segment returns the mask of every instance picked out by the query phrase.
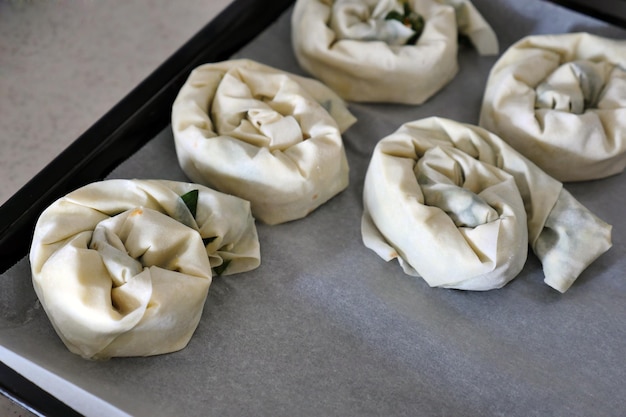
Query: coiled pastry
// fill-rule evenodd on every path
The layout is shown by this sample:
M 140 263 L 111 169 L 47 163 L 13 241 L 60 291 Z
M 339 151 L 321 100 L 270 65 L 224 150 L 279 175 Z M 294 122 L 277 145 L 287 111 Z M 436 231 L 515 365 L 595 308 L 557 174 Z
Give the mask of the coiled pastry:
M 250 201 L 254 218 L 269 224 L 277 224 L 304 217 L 347 187 L 349 170 L 341 135 L 356 120 L 339 97 L 317 80 L 296 76 L 253 61 L 243 59 L 203 65 L 193 71 L 177 96 L 172 109 L 172 126 L 179 163 L 188 177 L 197 182 Z
M 481 54 L 490 55 L 498 53 L 498 43 L 495 33 L 469 0 L 412 0 L 408 1 L 386 0 L 297 0 L 292 17 L 292 44 L 296 58 L 302 68 L 332 88 L 346 100 L 362 102 L 380 102 L 414 104 L 421 104 L 447 84 L 457 73 L 458 32 L 467 35 Z
M 495 133 L 550 174 L 561 181 L 578 181 L 602 178 L 621 172 L 626 165 L 626 41 L 605 38 L 586 33 L 529 36 L 512 45 L 495 64 L 490 73 L 485 91 L 479 125 Z
M 362 232 L 364 243 L 385 260 L 398 259 L 406 273 L 421 276 L 430 286 L 474 290 L 489 290 L 501 287 L 518 275 L 525 263 L 529 245 L 542 262 L 546 283 L 561 292 L 566 291 L 585 268 L 611 246 L 611 227 L 591 213 L 555 180 L 492 133 L 478 127 L 440 118 L 427 118 L 402 125 L 398 130 L 380 141 L 374 150 L 364 183 Z
M 56 201 L 42 213 L 36 225 L 30 253 L 30 258 L 34 288 L 41 303 L 56 331 L 69 350 L 83 357 L 102 359 L 117 356 L 146 356 L 172 352 L 184 348 L 197 327 L 214 273 L 231 274 L 252 270 L 261 263 L 257 232 L 248 202 L 195 184 L 154 180 L 107 180 L 87 185 Z

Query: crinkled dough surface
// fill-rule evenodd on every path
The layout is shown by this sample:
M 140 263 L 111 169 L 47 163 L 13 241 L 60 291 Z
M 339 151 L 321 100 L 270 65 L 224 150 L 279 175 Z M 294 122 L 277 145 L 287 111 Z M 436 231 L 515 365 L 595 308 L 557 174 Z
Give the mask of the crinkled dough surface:
M 364 243 L 385 260 L 398 259 L 406 273 L 423 277 L 432 286 L 472 290 L 489 290 L 501 287 L 517 276 L 525 264 L 529 244 L 542 262 L 546 283 L 561 292 L 565 292 L 585 268 L 599 256 L 611 247 L 611 226 L 595 216 L 571 196 L 558 181 L 549 176 L 496 136 L 481 128 L 442 118 L 428 118 L 404 124 L 395 132 L 381 140 L 375 148 L 366 176 L 364 187 L 364 210 L 362 230 Z
M 36 225 L 30 255 L 33 284 L 40 301 L 57 333 L 71 351 L 86 358 L 104 359 L 115 356 L 145 356 L 172 352 L 184 348 L 193 334 L 200 319 L 215 268 L 226 275 L 255 269 L 261 261 L 257 232 L 248 202 L 195 184 L 161 180 L 124 180 L 120 179 L 91 183 L 56 201 L 42 213 Z M 195 217 L 180 196 L 198 189 L 197 205 Z
M 423 103 L 452 80 L 458 72 L 458 32 L 466 35 L 481 55 L 493 55 L 498 53 L 498 40 L 491 27 L 469 0 L 440 1 L 434 0 L 414 0 L 408 2 L 410 9 L 421 16 L 424 22 L 423 30 L 415 43 L 405 43 L 415 33 L 402 24 L 384 18 L 391 12 L 403 12 L 401 2 L 393 0 L 340 0 L 331 2 L 320 0 L 297 0 L 292 17 L 292 47 L 299 64 L 311 75 L 321 80 L 332 88 L 341 96 L 349 101 L 419 104 Z
M 492 68 L 486 87 L 480 117 L 480 125 L 497 134 L 551 175 L 562 181 L 579 181 L 603 178 L 622 172 L 626 164 L 626 41 L 580 32 L 566 34 L 536 35 L 523 38 L 507 49 Z
M 250 201 L 255 218 L 269 224 L 278 224 L 304 217 L 348 186 L 348 169 L 341 134 L 356 121 L 341 99 L 332 91 L 318 81 L 287 73 L 253 61 L 242 59 L 202 65 L 193 71 L 177 96 L 172 109 L 172 126 L 179 162 L 184 172 L 194 181 Z

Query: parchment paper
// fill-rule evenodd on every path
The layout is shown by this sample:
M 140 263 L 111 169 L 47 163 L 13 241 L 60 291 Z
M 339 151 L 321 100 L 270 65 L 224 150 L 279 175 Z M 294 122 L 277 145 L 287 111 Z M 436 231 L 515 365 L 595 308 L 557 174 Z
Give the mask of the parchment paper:
M 422 106 L 350 104 L 359 121 L 344 136 L 351 169 L 351 186 L 305 219 L 277 226 L 258 225 L 262 255 L 262 267 L 249 273 L 214 279 L 199 327 L 186 350 L 164 356 L 91 362 L 74 355 L 63 346 L 36 301 L 26 259 L 1 276 L 0 359 L 86 415 L 189 416 L 433 416 L 505 415 L 510 416 L 621 416 L 626 411 L 626 267 L 625 174 L 587 183 L 566 184 L 566 188 L 595 214 L 613 225 L 613 248 L 591 265 L 564 295 L 545 285 L 538 260 L 531 254 L 522 273 L 503 289 L 487 292 L 467 292 L 430 288 L 421 280 L 404 274 L 396 262 L 386 263 L 361 244 L 360 225 L 363 178 L 374 143 L 407 121 L 435 115 L 476 124 L 485 81 L 496 57 L 480 57 L 472 48 L 460 50 L 460 72 L 448 86 Z M 625 31 L 542 1 L 478 0 L 473 2 L 497 31 L 502 51 L 525 34 L 585 31 L 609 37 L 626 38 Z M 116 170 L 111 178 L 159 178 L 186 180 L 175 158 L 172 135 L 168 128 Z M 301 74 L 290 48 L 290 11 L 238 55 Z

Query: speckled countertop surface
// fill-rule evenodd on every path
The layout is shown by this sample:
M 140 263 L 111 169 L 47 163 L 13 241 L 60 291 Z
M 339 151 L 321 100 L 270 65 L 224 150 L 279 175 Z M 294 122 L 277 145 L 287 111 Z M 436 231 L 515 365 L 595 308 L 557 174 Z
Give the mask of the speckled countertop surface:
M 183 0 L 175 2 L 164 0 L 136 0 L 131 2 L 83 0 L 0 0 L 0 204 L 4 202 L 74 140 L 113 106 L 230 2 L 230 0 Z
M 101 1 L 90 0 L 0 0 L 0 204 L 3 203 L 104 114 L 227 5 L 231 0 L 183 0 L 174 2 L 167 0 Z M 0 394 L 0 416 L 32 415 Z

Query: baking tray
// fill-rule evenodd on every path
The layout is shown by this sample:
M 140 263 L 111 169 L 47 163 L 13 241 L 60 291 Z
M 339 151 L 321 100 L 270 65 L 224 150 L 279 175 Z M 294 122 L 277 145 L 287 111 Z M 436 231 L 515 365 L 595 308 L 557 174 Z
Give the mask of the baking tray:
M 6 392 L 46 415 L 71 415 L 74 410 L 89 415 L 618 415 L 626 408 L 625 328 L 622 321 L 626 315 L 625 265 L 624 174 L 598 181 L 565 185 L 570 192 L 599 216 L 613 225 L 613 248 L 587 269 L 567 294 L 558 294 L 543 284 L 539 262 L 531 254 L 522 273 L 502 290 L 479 293 L 431 289 L 423 281 L 404 275 L 396 263 L 384 263 L 361 244 L 359 231 L 363 174 L 375 142 L 398 127 L 400 122 L 436 115 L 476 124 L 482 91 L 494 57 L 479 57 L 471 48 L 459 51 L 460 72 L 448 86 L 422 106 L 349 104 L 360 121 L 344 135 L 351 171 L 351 187 L 304 219 L 279 226 L 259 225 L 263 266 L 243 276 L 217 278 L 212 285 L 200 326 L 186 349 L 170 355 L 91 362 L 72 355 L 61 344 L 34 299 L 26 256 L 33 226 L 40 212 L 57 198 L 82 185 L 102 178 L 157 177 L 185 181 L 176 161 L 168 122 L 172 101 L 189 72 L 198 64 L 235 57 L 251 58 L 282 69 L 302 74 L 291 52 L 289 40 L 290 1 L 270 2 L 237 0 L 5 204 L 0 209 L 0 252 L 2 256 L 2 321 L 0 329 L 0 381 Z M 626 32 L 619 27 L 543 1 L 477 0 L 473 2 L 498 33 L 502 51 L 524 34 L 586 31 L 610 37 L 626 38 Z
M 554 3 L 559 4 L 584 14 L 589 15 L 620 26 L 623 26 L 626 21 L 626 1 L 622 0 L 550 0 Z

